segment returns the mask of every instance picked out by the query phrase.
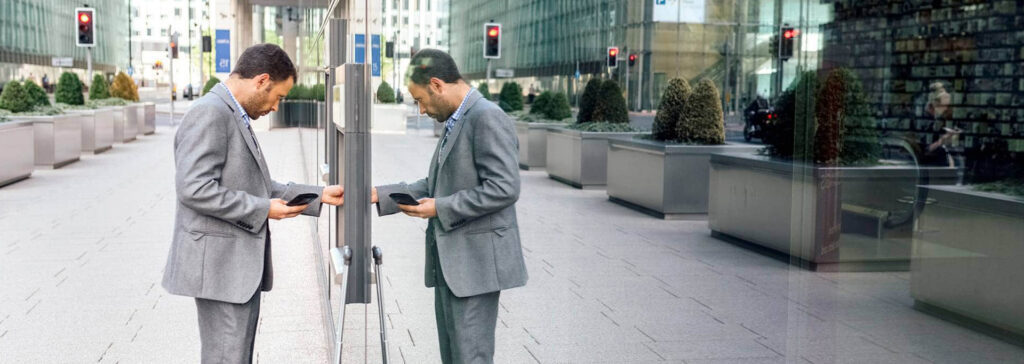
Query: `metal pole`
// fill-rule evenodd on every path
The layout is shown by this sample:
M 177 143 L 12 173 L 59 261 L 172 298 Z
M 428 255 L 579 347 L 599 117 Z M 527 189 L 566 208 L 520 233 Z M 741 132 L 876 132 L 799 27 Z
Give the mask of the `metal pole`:
M 86 47 L 86 51 L 87 71 L 86 81 L 87 85 L 91 85 L 92 75 L 93 71 L 92 60 L 92 47 Z
M 629 65 L 628 54 L 627 52 L 626 70 L 625 83 L 625 88 L 627 104 L 630 98 L 629 99 L 630 92 L 630 84 L 629 82 L 631 70 L 631 66 Z M 628 104 L 626 109 L 630 109 L 628 106 Z
M 490 88 L 491 82 L 491 60 L 492 59 L 488 58 L 486 64 L 486 80 L 488 87 L 489 88 Z
M 384 304 L 382 290 L 383 280 L 381 272 L 382 258 L 382 252 L 381 248 L 374 246 L 372 249 L 372 255 L 375 262 L 377 290 L 377 296 L 380 326 L 380 332 L 382 351 L 382 362 L 385 364 L 389 364 L 389 352 L 386 327 Z
M 175 125 L 174 120 L 174 98 L 175 94 L 174 81 L 174 70 L 173 66 L 174 62 L 173 54 L 172 50 L 170 46 L 170 42 L 174 36 L 172 31 L 172 27 L 170 24 L 168 27 L 169 44 L 168 49 L 169 81 L 169 86 L 171 90 L 170 101 L 170 111 L 169 118 L 171 126 Z
M 637 104 L 637 110 L 642 110 L 643 108 L 641 96 L 642 96 L 642 92 L 643 72 L 644 72 L 642 59 L 643 55 L 643 52 L 638 52 L 638 63 L 640 64 L 640 68 L 638 74 L 638 80 L 636 100 Z

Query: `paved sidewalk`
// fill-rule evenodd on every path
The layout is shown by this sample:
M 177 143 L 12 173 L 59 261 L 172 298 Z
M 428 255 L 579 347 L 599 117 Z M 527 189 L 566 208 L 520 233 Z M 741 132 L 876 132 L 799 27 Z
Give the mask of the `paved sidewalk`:
M 907 273 L 812 273 L 711 238 L 705 221 L 661 221 L 608 202 L 604 190 L 577 190 L 548 179 L 543 171 L 524 172 L 518 211 L 530 280 L 527 286 L 502 293 L 496 362 L 509 363 L 1024 363 L 1024 350 L 913 310 Z M 198 337 L 192 300 L 168 295 L 158 286 L 170 238 L 173 209 L 171 130 L 163 127 L 157 133 L 55 171 L 37 171 L 31 179 L 0 189 L 0 363 L 101 362 L 142 363 L 197 363 Z M 266 297 L 256 348 L 261 363 L 313 363 L 327 360 L 315 256 L 325 252 L 330 219 L 299 218 L 274 224 L 276 287 Z M 431 290 L 423 287 L 424 221 L 403 216 L 373 218 L 373 238 L 384 250 L 384 289 L 392 363 L 439 363 Z M 424 176 L 436 139 L 426 127 L 403 135 L 376 135 L 373 140 L 374 183 L 410 181 Z M 285 129 L 258 134 L 276 179 L 314 180 L 316 162 L 312 161 L 321 135 L 309 130 Z M 381 362 L 375 302 L 371 306 L 349 305 L 347 310 L 345 363 Z
M 0 189 L 0 309 L 0 363 L 198 363 L 199 345 L 194 300 L 167 294 L 159 285 L 172 233 L 174 204 L 172 139 L 173 130 L 161 126 L 156 135 L 142 137 L 128 144 L 116 144 L 113 149 L 57 170 L 35 172 L 30 179 Z M 256 351 L 260 363 L 325 363 L 327 354 L 321 321 L 320 293 L 313 262 L 313 218 L 302 217 L 271 224 L 275 238 L 275 291 L 265 294 Z M 258 134 L 274 177 L 281 181 L 304 179 L 296 129 Z

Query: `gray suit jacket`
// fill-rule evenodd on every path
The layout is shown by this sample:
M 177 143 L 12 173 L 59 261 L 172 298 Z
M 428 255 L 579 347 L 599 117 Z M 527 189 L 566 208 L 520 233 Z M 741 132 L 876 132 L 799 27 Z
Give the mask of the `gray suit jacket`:
M 440 140 L 432 158 L 428 177 L 410 184 L 405 183 L 378 187 L 378 214 L 383 216 L 401 212 L 397 205 L 387 196 L 394 192 L 404 192 L 418 198 L 434 197 L 438 216 L 429 220 L 427 239 L 436 241 L 444 279 L 453 294 L 459 297 L 467 297 L 525 285 L 528 277 L 521 247 L 515 207 L 520 191 L 520 180 L 518 164 L 518 141 L 513 122 L 501 109 L 491 102 L 483 99 L 478 92 L 473 92 L 466 104 L 463 114 L 448 137 L 444 152 L 440 152 Z M 429 257 L 426 261 L 425 277 L 427 288 L 436 286 L 433 264 Z M 442 153 L 438 163 L 438 152 Z
M 265 162 L 233 101 L 223 87 L 218 86 L 194 103 L 184 116 L 175 136 L 174 149 L 176 171 L 175 178 L 177 202 L 173 239 L 161 285 L 172 294 L 236 303 L 247 302 L 258 289 L 270 290 L 273 281 L 269 232 L 267 222 L 271 198 L 289 199 L 301 193 L 322 193 L 323 187 L 293 184 L 281 184 L 271 179 Z M 319 216 L 321 202 L 318 198 L 302 214 Z

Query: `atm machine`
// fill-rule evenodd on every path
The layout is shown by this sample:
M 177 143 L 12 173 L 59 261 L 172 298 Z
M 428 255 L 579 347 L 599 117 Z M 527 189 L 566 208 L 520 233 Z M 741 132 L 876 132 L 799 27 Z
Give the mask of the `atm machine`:
M 382 250 L 371 245 L 371 141 L 371 65 L 346 62 L 345 54 L 347 49 L 347 21 L 343 19 L 329 19 L 325 42 L 327 53 L 325 104 L 327 119 L 325 127 L 326 151 L 326 167 L 328 183 L 333 184 L 341 183 L 345 189 L 345 202 L 343 206 L 332 208 L 331 216 L 333 224 L 330 234 L 332 265 L 329 273 L 332 283 L 341 287 L 336 294 L 340 295 L 337 306 L 333 362 L 341 363 L 345 314 L 345 307 L 349 304 L 371 304 L 371 288 L 380 272 L 382 260 Z M 377 295 L 383 362 L 388 363 L 386 327 L 384 317 L 385 313 L 380 285 L 377 285 Z

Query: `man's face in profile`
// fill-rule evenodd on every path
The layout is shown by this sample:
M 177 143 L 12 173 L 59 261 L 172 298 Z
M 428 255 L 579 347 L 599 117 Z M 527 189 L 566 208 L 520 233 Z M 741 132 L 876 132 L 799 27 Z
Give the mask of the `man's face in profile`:
M 425 114 L 434 119 L 438 122 L 442 122 L 446 121 L 453 111 L 450 106 L 443 102 L 443 98 L 432 88 L 439 88 L 439 86 L 429 83 L 425 85 L 420 85 L 410 82 L 408 88 L 411 95 L 419 106 L 419 113 Z
M 294 84 L 294 80 L 290 77 L 282 81 L 275 82 L 270 80 L 268 75 L 260 75 L 252 80 L 256 89 L 243 106 L 253 121 L 273 111 L 277 111 L 280 102 L 288 93 Z

